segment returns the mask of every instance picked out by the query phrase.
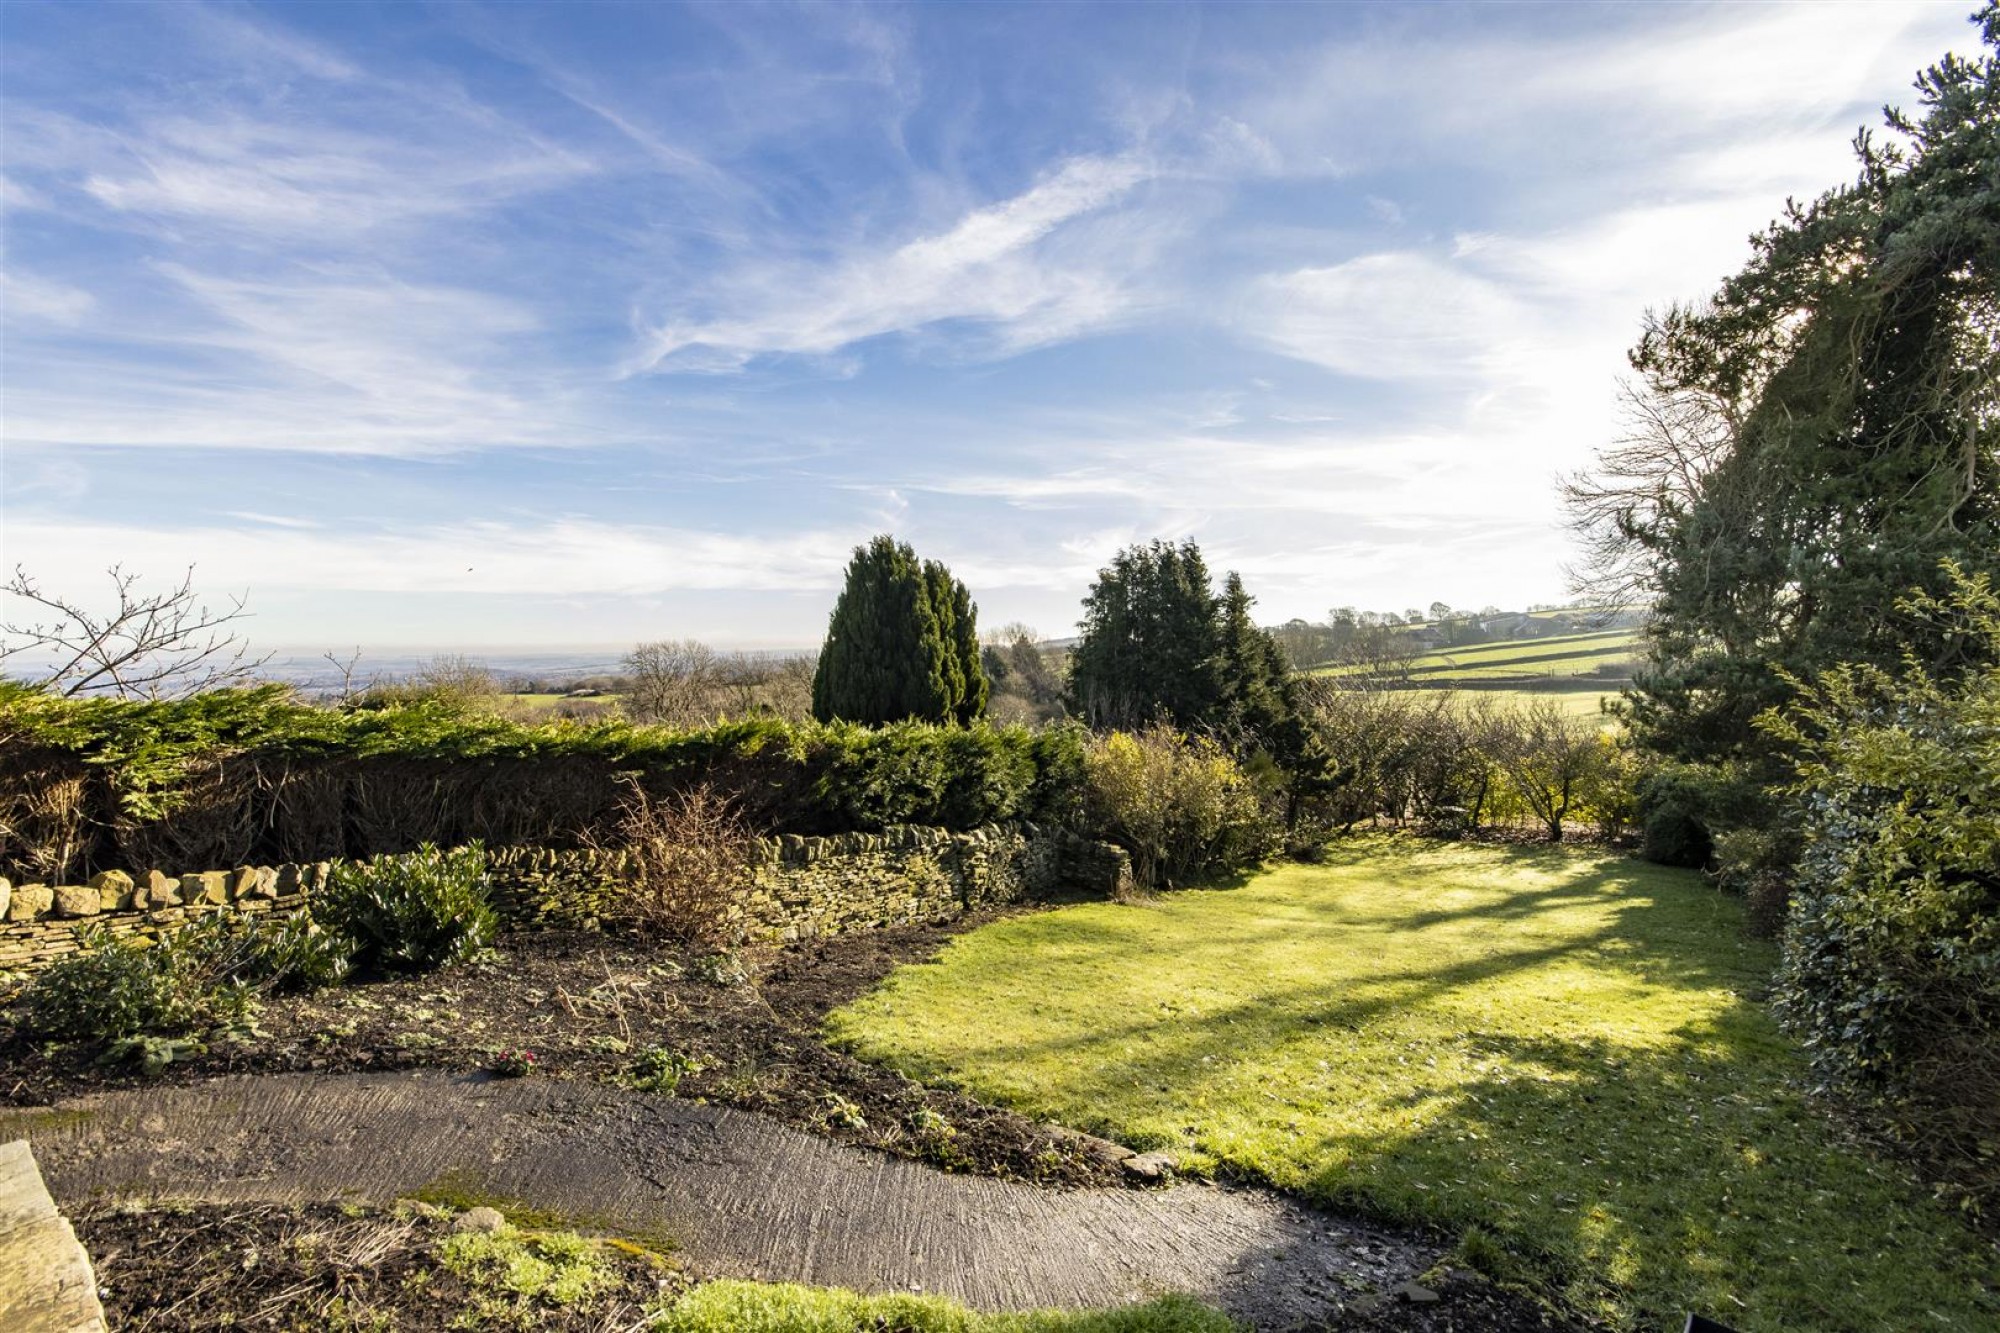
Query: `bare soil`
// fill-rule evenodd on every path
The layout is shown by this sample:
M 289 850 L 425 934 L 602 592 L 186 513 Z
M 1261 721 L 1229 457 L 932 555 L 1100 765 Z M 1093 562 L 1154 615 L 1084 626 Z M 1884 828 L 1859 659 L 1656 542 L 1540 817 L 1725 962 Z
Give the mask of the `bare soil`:
M 39 1109 L 0 1115 L 33 1137 L 51 1183 L 95 1257 L 117 1328 L 322 1328 L 365 1314 L 360 1326 L 440 1329 L 481 1296 L 437 1264 L 438 1219 L 386 1206 L 410 1193 L 459 1206 L 547 1207 L 548 1222 L 672 1249 L 687 1273 L 938 1291 L 986 1308 L 1102 1304 L 1161 1289 L 1193 1290 L 1263 1327 L 1447 1331 L 1586 1329 L 1470 1274 L 1434 1268 L 1446 1240 L 1325 1214 L 1265 1190 L 1225 1183 L 1144 1189 L 1073 1134 L 867 1064 L 823 1044 L 824 1015 L 991 914 L 943 925 L 867 931 L 724 959 L 642 948 L 602 935 L 543 933 L 507 937 L 489 959 L 438 973 L 361 982 L 318 993 L 268 997 L 251 1032 L 217 1040 L 151 1077 L 85 1047 L 39 1047 L 0 1024 L 0 1105 Z M 586 1309 L 514 1309 L 524 1328 L 631 1328 L 639 1303 L 687 1277 L 631 1252 L 620 1288 Z M 509 1080 L 493 1073 L 518 1051 L 532 1053 L 532 1074 Z M 671 1092 L 646 1078 L 665 1064 L 683 1072 Z M 1415 1280 L 1437 1300 L 1397 1294 Z
M 950 936 L 997 916 L 976 913 L 946 926 L 911 926 L 860 932 L 740 955 L 743 980 L 731 980 L 730 961 L 673 951 L 644 949 L 614 937 L 584 932 L 542 932 L 506 937 L 490 959 L 435 973 L 352 983 L 321 992 L 267 997 L 249 1035 L 208 1041 L 206 1050 L 148 1077 L 132 1064 L 105 1066 L 91 1046 L 41 1047 L 0 1026 L 0 1105 L 37 1105 L 108 1088 L 181 1084 L 226 1074 L 435 1070 L 465 1072 L 495 1067 L 510 1050 L 530 1053 L 537 1076 L 628 1083 L 642 1079 L 648 1051 L 667 1052 L 684 1066 L 675 1095 L 755 1111 L 832 1138 L 924 1162 L 938 1169 L 1071 1186 L 1134 1184 L 1125 1172 L 1090 1155 L 1074 1137 L 949 1090 L 932 1088 L 827 1047 L 818 1032 L 827 1012 L 870 989 L 896 965 L 932 957 Z
M 255 1204 L 149 1206 L 100 1204 L 78 1211 L 71 1220 L 94 1259 L 108 1323 L 123 1333 L 229 1328 L 256 1330 L 388 1329 L 433 1333 L 470 1327 L 520 1327 L 563 1333 L 599 1333 L 644 1327 L 644 1306 L 687 1286 L 672 1264 L 635 1247 L 600 1246 L 596 1256 L 613 1281 L 585 1300 L 561 1303 L 514 1294 L 443 1262 L 438 1249 L 453 1233 L 451 1216 L 441 1210 L 323 1204 Z

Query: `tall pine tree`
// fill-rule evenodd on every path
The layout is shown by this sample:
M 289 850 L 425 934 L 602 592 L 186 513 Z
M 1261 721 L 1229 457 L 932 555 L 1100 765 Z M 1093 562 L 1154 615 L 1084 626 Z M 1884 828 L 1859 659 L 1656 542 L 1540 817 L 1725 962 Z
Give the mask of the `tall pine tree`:
M 832 613 L 813 686 L 813 711 L 821 721 L 840 719 L 875 724 L 911 719 L 934 722 L 968 722 L 982 715 L 988 691 L 977 652 L 975 608 L 966 589 L 940 563 L 919 561 L 911 547 L 883 534 L 855 551 L 848 568 L 845 585 Z

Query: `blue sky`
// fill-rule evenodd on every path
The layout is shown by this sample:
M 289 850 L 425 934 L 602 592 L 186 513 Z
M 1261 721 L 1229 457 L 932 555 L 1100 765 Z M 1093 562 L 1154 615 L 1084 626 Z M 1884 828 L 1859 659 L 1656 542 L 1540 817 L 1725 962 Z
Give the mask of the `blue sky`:
M 1850 137 L 1945 49 L 1973 50 L 1967 4 L 1657 5 L 38 5 L 8 2 L 4 24 L 4 556 L 56 587 L 87 592 L 108 563 L 250 595 L 258 644 L 293 649 L 617 644 L 671 635 L 753 647 L 816 642 L 851 546 L 891 530 L 968 581 L 988 626 L 1015 619 L 1066 634 L 1093 571 L 1125 542 L 1189 535 L 1248 580 L 1267 621 L 1354 606 L 1525 604 L 1564 596 L 1556 478 L 1617 432 L 1616 385 L 1645 308 L 1709 291 L 1782 204 L 1851 175 Z

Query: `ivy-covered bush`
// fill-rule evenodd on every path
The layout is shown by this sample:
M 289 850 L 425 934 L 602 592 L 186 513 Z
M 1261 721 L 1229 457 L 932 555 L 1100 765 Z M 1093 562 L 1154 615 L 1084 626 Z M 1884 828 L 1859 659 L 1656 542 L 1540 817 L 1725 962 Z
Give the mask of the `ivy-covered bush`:
M 360 863 L 336 863 L 314 909 L 329 931 L 352 942 L 355 965 L 386 971 L 418 971 L 463 961 L 490 945 L 499 921 L 490 901 L 484 847 L 475 843 L 447 850 L 428 845 L 406 854 L 380 856 Z
M 1970 1205 L 2000 1201 L 2000 666 L 1984 666 L 1952 681 L 1936 681 L 1913 659 L 1895 674 L 1868 666 L 1844 666 L 1811 683 L 1793 681 L 1799 697 L 1782 715 L 1767 714 L 1759 724 L 1799 755 L 1794 795 L 1804 813 L 1803 847 L 1793 888 L 1779 993 L 1780 1008 L 1822 1072 L 1874 1097 L 1889 1126 L 1940 1166 Z M 1966 578 L 1954 572 L 1956 591 L 1943 602 L 1915 596 L 1902 609 L 1948 620 L 1957 633 L 1981 644 L 1984 661 L 2000 663 L 2000 603 L 1985 576 Z
M 1074 814 L 1082 741 L 1076 729 L 900 724 L 882 728 L 747 718 L 693 731 L 618 722 L 518 724 L 426 696 L 399 703 L 372 699 L 344 708 L 309 707 L 278 686 L 213 692 L 175 701 L 67 700 L 0 682 L 0 874 L 23 879 L 74 880 L 100 869 L 264 864 L 373 856 L 433 844 L 582 846 L 617 823 L 629 775 L 659 797 L 704 786 L 729 800 L 757 833 L 835 834 L 916 822 L 961 829 L 1010 820 L 1060 822 Z
M 1254 786 L 1234 759 L 1216 743 L 1160 725 L 1135 733 L 1115 731 L 1092 741 L 1083 754 L 1085 812 L 1091 831 L 1124 847 L 1131 856 L 1134 878 L 1143 889 L 1173 888 L 1197 878 L 1255 862 L 1273 852 L 1280 830 L 1260 807 Z

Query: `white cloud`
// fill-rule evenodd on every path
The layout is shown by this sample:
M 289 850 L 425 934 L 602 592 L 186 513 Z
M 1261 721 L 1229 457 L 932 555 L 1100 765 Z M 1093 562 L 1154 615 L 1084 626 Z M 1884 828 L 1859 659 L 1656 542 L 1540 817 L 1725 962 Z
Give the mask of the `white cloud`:
M 543 189 L 589 171 L 586 159 L 478 126 L 439 124 L 434 114 L 420 116 L 421 129 L 394 137 L 226 114 L 203 118 L 167 117 L 120 141 L 120 151 L 89 163 L 80 184 L 84 192 L 112 210 L 225 224 L 269 236 L 309 233 L 354 233 L 405 221 L 480 208 L 519 193 Z
M 36 320 L 64 326 L 74 326 L 82 322 L 96 306 L 95 298 L 87 291 L 61 283 L 0 270 L 0 310 L 9 326 L 23 320 Z
M 758 592 L 835 588 L 856 536 L 848 533 L 804 532 L 769 538 L 691 529 L 614 524 L 575 517 L 528 523 L 464 522 L 421 529 L 307 528 L 274 522 L 269 516 L 246 515 L 235 525 L 150 526 L 101 524 L 27 516 L 9 519 L 9 546 L 33 554 L 36 570 L 95 569 L 110 551 L 128 568 L 144 571 L 180 570 L 194 563 L 203 589 L 317 592 L 580 595 L 642 596 L 695 589 Z
M 631 369 L 737 369 L 761 354 L 828 355 L 867 338 L 962 320 L 982 325 L 1008 351 L 1045 343 L 1112 322 L 1132 303 L 1123 275 L 1101 266 L 1101 252 L 1064 257 L 1040 250 L 1061 229 L 1114 204 L 1151 174 L 1140 162 L 1125 158 L 1072 159 L 1050 177 L 1011 199 L 967 213 L 948 229 L 883 252 L 853 254 L 818 266 L 783 260 L 724 277 L 713 301 L 722 311 L 709 319 L 671 321 L 651 333 Z
M 574 423 L 576 389 L 555 367 L 521 368 L 518 345 L 538 328 L 534 315 L 509 301 L 479 292 L 407 283 L 367 269 L 333 269 L 262 282 L 219 277 L 176 265 L 161 265 L 160 271 L 193 301 L 176 315 L 175 358 L 132 360 L 111 384 L 56 352 L 27 345 L 12 350 L 7 437 L 21 444 L 170 446 L 403 454 L 538 443 L 588 443 L 593 430 Z M 81 319 L 90 308 L 73 300 L 57 307 Z
M 1262 279 L 1254 285 L 1240 325 L 1249 335 L 1290 356 L 1363 378 L 1393 380 L 1453 379 L 1489 370 L 1513 328 L 1527 317 L 1519 304 L 1500 287 L 1460 266 L 1411 251 L 1369 254 L 1334 266 L 1302 269 Z

